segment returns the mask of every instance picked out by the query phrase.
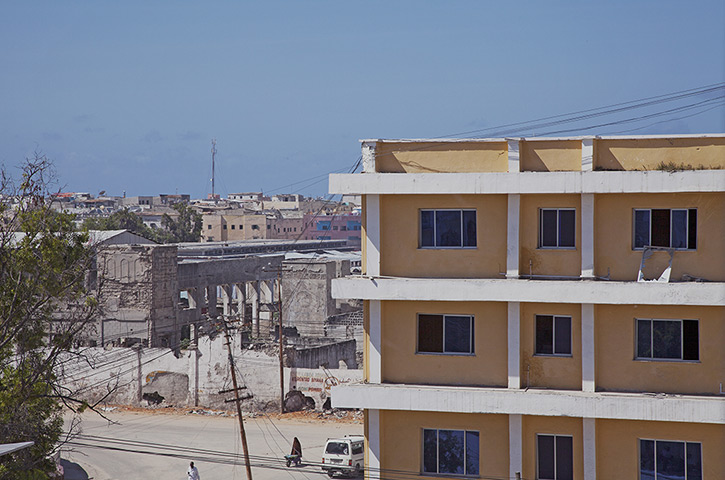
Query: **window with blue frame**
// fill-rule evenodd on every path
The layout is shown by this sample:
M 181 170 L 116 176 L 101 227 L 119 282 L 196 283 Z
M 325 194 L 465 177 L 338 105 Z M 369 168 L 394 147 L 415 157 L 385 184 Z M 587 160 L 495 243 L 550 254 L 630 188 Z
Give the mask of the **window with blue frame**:
M 320 231 L 327 231 L 331 229 L 331 221 L 318 221 L 317 224 L 317 230 Z
M 347 230 L 351 230 L 353 231 L 357 230 L 361 230 L 361 223 L 358 221 L 347 221 Z

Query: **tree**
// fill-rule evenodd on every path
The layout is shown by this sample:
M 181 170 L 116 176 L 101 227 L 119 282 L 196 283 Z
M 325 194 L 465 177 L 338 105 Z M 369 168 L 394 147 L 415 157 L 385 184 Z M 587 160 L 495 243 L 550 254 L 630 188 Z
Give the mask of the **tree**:
M 164 214 L 162 218 L 162 226 L 165 229 L 159 232 L 163 237 L 162 243 L 195 242 L 199 242 L 201 238 L 202 224 L 202 215 L 185 203 L 177 203 L 172 206 L 178 212 L 178 216 L 175 220 L 169 214 Z
M 56 467 L 48 456 L 56 449 L 63 430 L 62 405 L 78 410 L 87 407 L 84 403 L 74 399 L 73 394 L 58 383 L 55 370 L 62 356 L 71 350 L 79 334 L 91 326 L 99 305 L 92 293 L 98 289 L 92 274 L 95 256 L 86 234 L 77 232 L 71 215 L 55 212 L 47 200 L 51 197 L 49 189 L 54 179 L 52 164 L 45 156 L 36 154 L 21 165 L 21 176 L 16 181 L 4 168 L 0 173 L 0 438 L 5 442 L 35 441 L 34 446 L 0 458 L 0 478 L 33 479 L 46 478 Z
M 86 230 L 127 230 L 150 240 L 155 240 L 156 235 L 153 229 L 144 224 L 140 216 L 139 216 L 125 208 L 117 211 L 107 217 L 98 217 L 85 219 L 82 226 Z

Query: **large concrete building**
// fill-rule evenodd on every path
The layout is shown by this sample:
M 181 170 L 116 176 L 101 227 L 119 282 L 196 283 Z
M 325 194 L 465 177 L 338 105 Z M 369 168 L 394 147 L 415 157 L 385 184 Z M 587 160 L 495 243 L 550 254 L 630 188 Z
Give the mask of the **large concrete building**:
M 363 173 L 330 176 L 330 193 L 363 195 L 363 276 L 333 280 L 333 297 L 365 299 L 365 383 L 333 389 L 333 406 L 365 408 L 366 474 L 369 479 L 397 476 L 563 480 L 662 479 L 725 479 L 725 134 L 669 137 L 591 137 L 449 140 L 363 140 Z

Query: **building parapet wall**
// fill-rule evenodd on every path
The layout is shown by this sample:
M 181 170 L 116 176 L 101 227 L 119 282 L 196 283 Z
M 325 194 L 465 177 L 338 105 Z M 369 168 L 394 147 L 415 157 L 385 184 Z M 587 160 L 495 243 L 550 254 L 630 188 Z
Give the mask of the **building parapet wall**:
M 676 172 L 658 171 L 519 172 L 463 173 L 398 173 L 330 174 L 329 192 L 336 194 L 570 194 L 653 193 L 717 192 L 725 190 L 725 170 L 689 170 Z

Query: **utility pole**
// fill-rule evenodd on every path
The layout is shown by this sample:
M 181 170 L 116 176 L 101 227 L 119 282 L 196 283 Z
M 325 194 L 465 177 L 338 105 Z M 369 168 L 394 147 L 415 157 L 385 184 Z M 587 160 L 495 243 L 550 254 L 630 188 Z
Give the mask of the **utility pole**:
M 284 377 L 284 366 L 283 345 L 284 343 L 282 315 L 283 310 L 282 307 L 282 292 L 281 275 L 283 271 L 283 267 L 281 265 L 278 267 L 263 267 L 263 270 L 277 273 L 278 297 L 278 306 L 277 311 L 279 315 L 278 331 L 279 343 L 279 367 L 280 389 L 280 413 L 285 413 L 284 396 L 285 398 Z
M 252 475 L 246 436 L 241 407 L 241 400 L 239 396 L 239 391 L 247 387 L 238 387 L 234 361 L 232 350 L 231 340 L 227 323 L 225 319 L 220 317 L 224 327 L 227 347 L 233 385 L 233 390 L 235 397 L 233 400 L 236 404 L 240 429 L 241 438 L 246 469 L 247 480 L 252 480 Z M 230 392 L 230 390 L 224 390 L 219 393 L 225 393 Z
M 212 169 L 211 188 L 211 192 L 212 200 L 216 201 L 215 192 L 215 156 L 217 152 L 216 147 L 216 139 L 212 139 L 212 146 L 211 150 L 212 156 Z
M 283 333 L 282 310 L 282 286 L 281 281 L 282 265 L 277 270 L 278 296 L 279 327 L 279 364 L 280 386 L 280 413 L 285 414 L 284 395 L 285 395 L 284 388 L 284 375 L 283 352 Z

